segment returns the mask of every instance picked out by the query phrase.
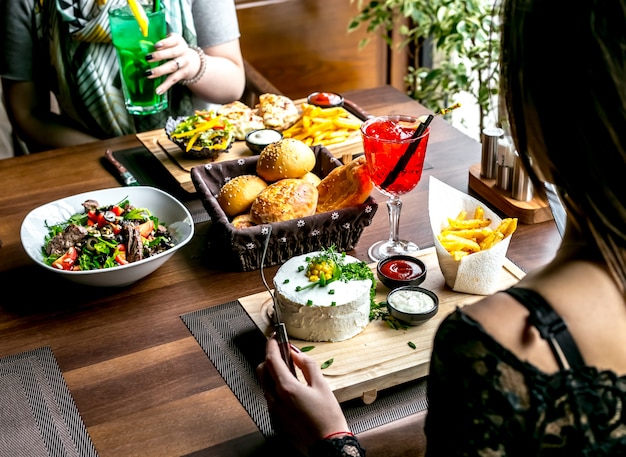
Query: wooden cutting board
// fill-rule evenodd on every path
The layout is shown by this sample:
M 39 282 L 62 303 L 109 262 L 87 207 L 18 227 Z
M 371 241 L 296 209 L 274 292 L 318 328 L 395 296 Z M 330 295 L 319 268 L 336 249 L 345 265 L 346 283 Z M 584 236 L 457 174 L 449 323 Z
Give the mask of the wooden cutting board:
M 196 191 L 190 176 L 191 169 L 195 166 L 221 161 L 234 160 L 244 157 L 250 157 L 254 155 L 243 141 L 235 141 L 228 152 L 220 154 L 216 159 L 196 159 L 187 157 L 179 146 L 168 139 L 164 128 L 141 133 L 136 135 L 139 140 L 165 167 L 187 192 L 195 193 Z M 351 160 L 353 155 L 362 152 L 362 142 L 359 131 L 355 131 L 346 142 L 327 146 L 328 150 L 337 158 L 345 162 Z M 306 99 L 294 100 L 294 102 L 299 108 Z M 355 116 L 349 113 L 352 118 L 359 120 Z
M 482 296 L 454 292 L 446 285 L 438 264 L 435 247 L 421 250 L 417 255 L 427 265 L 427 277 L 422 286 L 435 292 L 438 296 L 440 301 L 438 313 L 430 320 L 420 325 L 399 330 L 393 329 L 380 320 L 370 322 L 363 332 L 349 340 L 338 342 L 310 342 L 293 339 L 290 341 L 298 347 L 314 346 L 314 349 L 307 353 L 321 365 L 332 358 L 334 363 L 322 371 L 340 402 L 360 397 L 366 404 L 374 401 L 378 391 L 426 376 L 428 372 L 434 334 L 442 320 L 458 306 L 463 306 L 479 300 Z M 272 325 L 269 315 L 272 305 L 270 294 L 265 292 L 238 299 L 240 303 L 260 330 L 266 335 L 271 335 Z M 504 289 L 518 282 L 525 274 L 522 270 L 506 258 L 501 272 L 500 287 Z M 376 301 L 384 301 L 389 290 L 378 281 Z M 375 263 L 370 265 L 375 274 L 376 268 Z M 415 345 L 415 350 L 410 346 L 409 341 Z M 299 377 L 303 380 L 300 372 Z

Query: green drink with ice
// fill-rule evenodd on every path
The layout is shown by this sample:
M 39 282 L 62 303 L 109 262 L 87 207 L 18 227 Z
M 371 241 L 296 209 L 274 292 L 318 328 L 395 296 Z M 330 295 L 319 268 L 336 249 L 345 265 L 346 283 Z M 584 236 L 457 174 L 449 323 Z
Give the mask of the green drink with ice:
M 147 62 L 145 56 L 155 50 L 154 43 L 166 37 L 166 24 L 163 10 L 153 12 L 146 9 L 146 15 L 148 19 L 148 27 L 147 36 L 143 35 L 137 20 L 129 7 L 127 6 L 109 11 L 109 19 L 112 40 L 117 53 L 126 108 L 131 114 L 138 115 L 153 114 L 168 108 L 167 92 L 160 95 L 154 91 L 164 80 L 165 76 L 154 79 L 148 79 L 145 74 L 146 71 L 159 65 L 159 62 Z

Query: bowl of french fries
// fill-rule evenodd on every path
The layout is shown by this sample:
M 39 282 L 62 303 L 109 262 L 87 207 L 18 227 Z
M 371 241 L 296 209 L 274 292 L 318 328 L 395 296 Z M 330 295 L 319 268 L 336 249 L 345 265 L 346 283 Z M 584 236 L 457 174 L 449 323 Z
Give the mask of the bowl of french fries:
M 502 218 L 480 201 L 430 176 L 429 187 L 429 214 L 438 261 L 447 286 L 457 292 L 481 295 L 491 295 L 500 289 L 503 266 L 511 237 L 517 227 L 517 218 Z
M 301 105 L 301 115 L 297 121 L 290 127 L 282 132 L 285 138 L 294 138 L 302 141 L 309 146 L 320 145 L 327 147 L 333 145 L 342 143 L 353 140 L 360 141 L 360 126 L 362 121 L 341 106 L 329 107 L 323 107 L 303 102 Z

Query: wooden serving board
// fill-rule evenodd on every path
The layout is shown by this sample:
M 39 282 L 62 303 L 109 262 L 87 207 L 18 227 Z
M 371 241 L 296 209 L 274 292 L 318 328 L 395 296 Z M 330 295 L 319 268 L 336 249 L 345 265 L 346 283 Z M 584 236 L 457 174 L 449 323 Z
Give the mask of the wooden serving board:
M 340 402 L 360 397 L 366 404 L 374 401 L 378 391 L 426 376 L 428 372 L 434 334 L 442 320 L 458 306 L 463 306 L 479 300 L 482 296 L 454 292 L 446 285 L 438 264 L 435 247 L 419 251 L 416 256 L 425 262 L 427 269 L 427 277 L 422 286 L 435 292 L 440 300 L 438 313 L 430 320 L 420 325 L 398 330 L 390 328 L 387 324 L 380 320 L 371 321 L 362 333 L 348 340 L 339 342 L 311 342 L 292 339 L 291 342 L 298 347 L 314 346 L 314 349 L 307 353 L 320 364 L 333 358 L 333 363 L 323 371 L 332 388 L 335 395 Z M 267 291 L 238 299 L 240 303 L 260 330 L 267 336 L 271 334 L 273 327 L 269 316 L 272 305 L 271 298 Z M 506 258 L 501 273 L 500 287 L 504 289 L 518 282 L 526 274 Z M 378 281 L 376 301 L 384 301 L 389 290 Z M 375 274 L 376 264 L 370 265 Z M 415 345 L 415 350 L 409 345 L 409 341 Z M 299 377 L 303 380 L 300 372 Z
M 509 217 L 517 217 L 520 223 L 529 224 L 533 224 L 548 221 L 553 219 L 553 215 L 548 202 L 541 198 L 536 196 L 529 201 L 519 201 L 512 198 L 497 187 L 495 179 L 487 179 L 480 176 L 480 164 L 476 164 L 470 167 L 468 184 L 469 188 L 475 192 L 492 205 Z
M 216 159 L 196 159 L 187 157 L 179 146 L 169 140 L 163 128 L 151 131 L 140 133 L 136 135 L 141 142 L 165 167 L 187 192 L 195 193 L 196 191 L 190 176 L 191 169 L 195 166 L 221 161 L 234 160 L 244 157 L 250 157 L 254 155 L 244 141 L 235 141 L 228 152 L 219 154 Z M 362 142 L 359 130 L 355 131 L 346 142 L 327 146 L 328 150 L 337 158 L 345 163 L 352 159 L 353 155 L 362 151 Z M 295 105 L 299 107 L 306 99 L 294 100 Z M 353 114 L 347 113 L 352 117 L 358 120 Z

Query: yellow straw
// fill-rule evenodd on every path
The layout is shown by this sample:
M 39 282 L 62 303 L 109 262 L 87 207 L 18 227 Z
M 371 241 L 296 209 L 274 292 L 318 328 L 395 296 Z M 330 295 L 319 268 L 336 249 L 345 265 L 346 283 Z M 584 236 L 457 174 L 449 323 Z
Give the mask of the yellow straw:
M 138 0 L 128 0 L 128 4 L 139 26 L 143 36 L 146 37 L 148 36 L 149 21 L 144 8 L 140 5 Z

